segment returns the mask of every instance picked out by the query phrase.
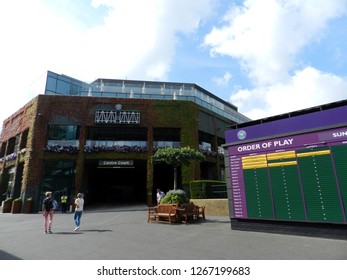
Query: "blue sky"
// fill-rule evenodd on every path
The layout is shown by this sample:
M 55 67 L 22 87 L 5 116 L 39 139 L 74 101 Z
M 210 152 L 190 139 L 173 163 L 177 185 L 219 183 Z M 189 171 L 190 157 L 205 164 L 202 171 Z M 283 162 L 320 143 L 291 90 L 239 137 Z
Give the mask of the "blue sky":
M 89 82 L 99 78 L 132 79 L 195 83 L 223 99 L 236 105 L 241 113 L 253 119 L 261 118 L 341 100 L 347 98 L 347 0 L 269 0 L 265 1 L 249 0 L 243 1 L 199 0 L 13 0 L 0 2 L 0 32 L 2 39 L 0 46 L 0 76 L 2 88 L 2 96 L 0 104 L 0 118 L 1 122 L 38 94 L 43 93 L 43 81 L 48 70 Z

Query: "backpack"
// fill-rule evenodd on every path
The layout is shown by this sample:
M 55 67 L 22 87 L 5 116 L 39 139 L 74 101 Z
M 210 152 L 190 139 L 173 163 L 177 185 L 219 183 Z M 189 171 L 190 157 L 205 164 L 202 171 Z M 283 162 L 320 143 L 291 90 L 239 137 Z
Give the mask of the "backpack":
M 58 205 L 57 201 L 53 198 L 48 198 L 50 199 L 45 199 L 45 201 L 44 202 L 46 211 L 50 211 L 51 209 L 56 210 L 58 206 Z

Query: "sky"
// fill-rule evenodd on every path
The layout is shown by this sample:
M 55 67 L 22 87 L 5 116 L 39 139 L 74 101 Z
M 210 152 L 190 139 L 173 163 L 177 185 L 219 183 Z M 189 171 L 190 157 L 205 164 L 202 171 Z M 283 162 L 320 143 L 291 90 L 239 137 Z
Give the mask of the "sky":
M 227 0 L 18 0 L 0 1 L 0 76 L 1 82 L 0 123 L 44 90 L 44 82 L 48 70 L 75 78 L 88 83 L 100 78 L 194 83 L 238 107 L 239 112 L 253 120 L 347 99 L 347 0 Z

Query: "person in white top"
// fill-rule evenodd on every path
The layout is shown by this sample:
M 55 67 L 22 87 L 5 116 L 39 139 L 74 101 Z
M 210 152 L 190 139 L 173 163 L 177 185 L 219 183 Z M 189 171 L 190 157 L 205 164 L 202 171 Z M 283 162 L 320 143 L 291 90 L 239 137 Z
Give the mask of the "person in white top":
M 83 211 L 84 204 L 84 200 L 81 193 L 78 193 L 74 203 L 75 203 L 74 221 L 76 227 L 75 227 L 74 231 L 75 231 L 79 230 L 80 226 L 81 218 Z
M 157 205 L 159 205 L 161 201 L 165 196 L 165 193 L 159 189 L 157 189 Z

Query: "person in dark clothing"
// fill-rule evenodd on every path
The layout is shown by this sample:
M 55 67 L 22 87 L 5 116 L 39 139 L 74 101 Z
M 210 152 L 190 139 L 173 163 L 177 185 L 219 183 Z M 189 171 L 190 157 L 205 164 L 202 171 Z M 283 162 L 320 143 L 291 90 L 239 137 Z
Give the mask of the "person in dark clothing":
M 44 218 L 44 233 L 46 234 L 49 233 L 47 232 L 52 233 L 52 225 L 54 213 L 53 200 L 54 200 L 52 197 L 52 192 L 49 192 L 49 191 L 45 193 L 46 198 L 43 200 L 42 207 L 42 211 Z

